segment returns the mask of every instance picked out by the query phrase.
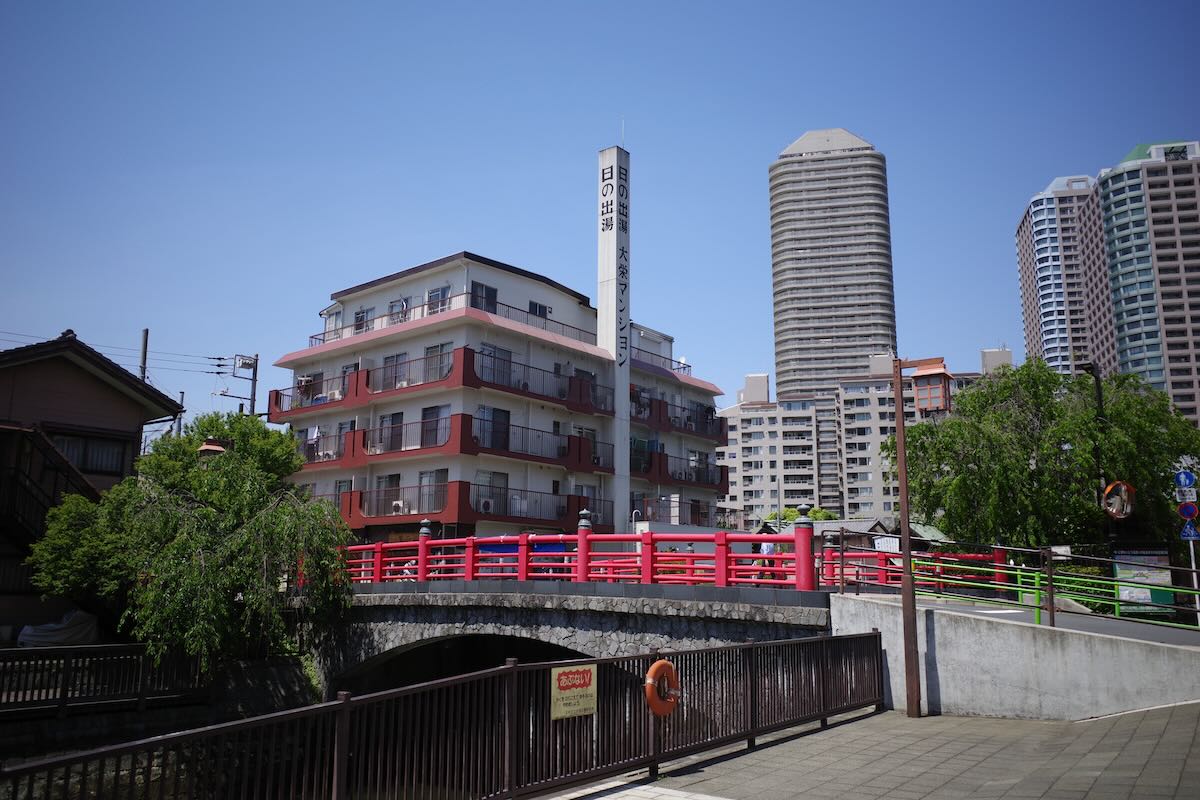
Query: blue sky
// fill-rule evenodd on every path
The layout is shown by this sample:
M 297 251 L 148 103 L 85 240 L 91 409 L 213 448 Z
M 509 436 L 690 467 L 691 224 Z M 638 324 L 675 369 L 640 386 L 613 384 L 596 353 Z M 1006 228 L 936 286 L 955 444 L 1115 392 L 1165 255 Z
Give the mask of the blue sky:
M 144 326 L 159 357 L 260 352 L 265 363 L 304 344 L 332 291 L 465 249 L 548 275 L 595 297 L 594 167 L 597 150 L 619 141 L 622 118 L 632 159 L 634 318 L 676 336 L 677 351 L 732 396 L 747 371 L 773 371 L 767 168 L 780 151 L 807 129 L 843 126 L 871 141 L 888 158 L 900 351 L 910 357 L 946 355 L 952 370 L 978 370 L 978 349 L 1005 343 L 1024 357 L 1012 232 L 1029 197 L 1058 175 L 1097 172 L 1143 141 L 1200 136 L 1195 57 L 1190 41 L 1200 9 L 1195 3 L 621 3 L 86 4 L 13 2 L 0 6 L 0 260 L 6 286 L 2 334 L 55 335 L 67 326 L 132 365 Z M 180 361 L 152 360 L 151 380 L 170 394 L 186 389 L 189 413 L 237 406 L 210 394 L 225 385 L 240 395 L 245 385 L 189 370 Z M 265 368 L 263 389 L 284 386 L 289 374 Z

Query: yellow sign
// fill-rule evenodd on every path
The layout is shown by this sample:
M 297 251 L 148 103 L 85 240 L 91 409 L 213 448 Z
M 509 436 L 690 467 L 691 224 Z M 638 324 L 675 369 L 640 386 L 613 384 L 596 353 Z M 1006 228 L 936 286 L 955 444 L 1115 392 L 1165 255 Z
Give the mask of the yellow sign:
M 551 721 L 579 716 L 595 715 L 597 706 L 597 691 L 596 682 L 597 668 L 595 664 L 568 667 L 552 668 L 550 673 Z

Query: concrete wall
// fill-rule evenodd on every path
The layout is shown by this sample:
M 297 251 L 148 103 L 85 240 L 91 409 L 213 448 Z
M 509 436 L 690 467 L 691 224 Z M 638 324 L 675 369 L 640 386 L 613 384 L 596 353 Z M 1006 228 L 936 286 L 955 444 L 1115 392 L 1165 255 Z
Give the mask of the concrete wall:
M 922 709 L 927 713 L 1056 720 L 1077 720 L 1137 709 L 1200 699 L 1200 649 L 1146 642 L 933 609 L 917 609 L 917 628 L 922 680 Z M 836 594 L 830 597 L 830 619 L 834 635 L 880 630 L 885 654 L 885 701 L 890 707 L 905 709 L 905 690 L 900 608 L 898 601 Z

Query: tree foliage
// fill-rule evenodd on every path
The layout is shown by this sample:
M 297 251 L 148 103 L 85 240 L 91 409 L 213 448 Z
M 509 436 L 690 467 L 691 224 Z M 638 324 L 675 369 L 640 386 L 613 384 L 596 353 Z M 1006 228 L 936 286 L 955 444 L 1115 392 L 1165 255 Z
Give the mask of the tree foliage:
M 1054 544 L 1106 543 L 1108 522 L 1096 498 L 1100 480 L 1096 453 L 1107 481 L 1125 480 L 1138 491 L 1134 516 L 1116 525 L 1120 541 L 1167 542 L 1177 537 L 1179 519 L 1174 515 L 1172 473 L 1186 460 L 1200 453 L 1200 431 L 1171 408 L 1167 395 L 1148 387 L 1134 375 L 1113 375 L 1103 382 L 1105 422 L 1098 417 L 1092 376 L 1061 376 L 1037 359 L 1015 369 L 1003 368 L 956 394 L 951 415 L 907 427 L 907 464 L 912 519 L 936 524 L 959 541 L 1032 547 Z M 895 464 L 895 437 L 885 445 L 885 457 Z
M 835 520 L 839 518 L 835 512 L 828 511 L 820 507 L 813 507 L 809 512 L 808 517 L 814 521 L 818 521 Z M 800 516 L 799 508 L 794 507 L 785 507 L 783 510 L 783 517 L 784 525 L 790 524 L 796 521 Z M 773 522 L 778 518 L 778 511 L 774 511 L 765 516 L 765 520 L 769 522 Z
M 251 416 L 211 414 L 197 418 L 180 437 L 161 438 L 138 463 L 139 475 L 125 479 L 95 502 L 73 495 L 48 514 L 46 535 L 32 549 L 36 588 L 89 604 L 99 600 L 119 615 L 121 628 L 149 644 L 156 654 L 177 648 L 201 657 L 205 667 L 220 655 L 239 656 L 287 646 L 289 594 L 283 590 L 295 586 L 298 568 L 302 565 L 305 591 L 291 601 L 318 628 L 347 606 L 349 591 L 340 547 L 350 542 L 351 534 L 331 503 L 313 501 L 285 479 L 302 464 L 292 439 Z M 209 437 L 223 440 L 227 452 L 201 461 L 197 448 Z

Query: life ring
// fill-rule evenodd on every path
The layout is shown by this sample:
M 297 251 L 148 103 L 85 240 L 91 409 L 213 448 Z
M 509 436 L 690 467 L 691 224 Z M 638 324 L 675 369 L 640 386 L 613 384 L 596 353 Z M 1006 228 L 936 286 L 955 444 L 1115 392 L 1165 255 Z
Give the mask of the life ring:
M 675 667 L 671 662 L 665 659 L 660 659 L 652 664 L 646 675 L 644 691 L 647 703 L 651 711 L 656 715 L 662 717 L 670 715 L 676 708 L 681 692 Z M 666 690 L 660 691 L 660 687 Z

